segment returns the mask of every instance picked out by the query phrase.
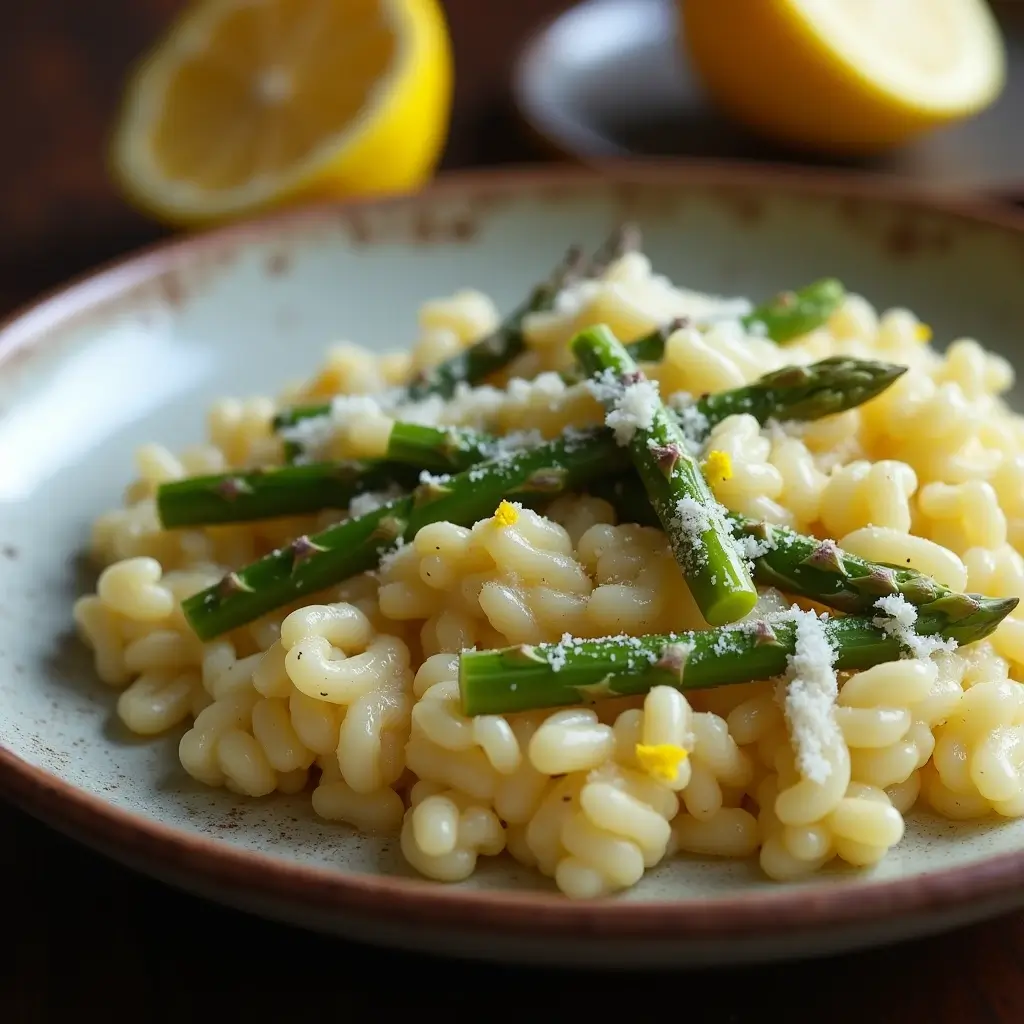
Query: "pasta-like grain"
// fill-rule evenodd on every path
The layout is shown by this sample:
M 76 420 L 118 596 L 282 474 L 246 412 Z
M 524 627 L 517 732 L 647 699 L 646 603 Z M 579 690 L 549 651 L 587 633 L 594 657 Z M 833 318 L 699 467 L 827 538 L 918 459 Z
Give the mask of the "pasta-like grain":
M 383 457 L 395 419 L 520 435 L 523 444 L 603 422 L 604 411 L 586 383 L 567 383 L 573 333 L 601 321 L 629 341 L 679 316 L 691 319 L 668 337 L 663 359 L 644 368 L 687 424 L 695 454 L 721 453 L 711 487 L 727 509 L 835 540 L 862 559 L 918 569 L 954 590 L 1024 598 L 1024 422 L 1003 403 L 1015 377 L 1009 364 L 969 338 L 954 339 L 943 354 L 926 343 L 927 330 L 908 309 L 877 310 L 862 296 L 848 295 L 822 327 L 781 347 L 745 329 L 737 318 L 750 304 L 682 290 L 653 271 L 649 258 L 633 251 L 559 292 L 552 308 L 524 318 L 525 352 L 484 386 L 458 388 L 451 399 L 392 404 L 387 392 L 494 330 L 500 317 L 490 297 L 468 288 L 423 304 L 410 351 L 379 356 L 344 340 L 330 347 L 318 372 L 278 396 L 224 397 L 209 409 L 206 441 L 177 453 L 157 443 L 140 446 L 123 508 L 104 514 L 93 525 L 90 548 L 101 569 L 95 592 L 76 601 L 73 618 L 103 681 L 120 689 L 116 712 L 130 731 L 151 736 L 184 726 L 177 755 L 192 779 L 253 798 L 279 793 L 310 800 L 315 812 L 334 827 L 397 835 L 406 861 L 427 878 L 453 883 L 471 876 L 480 858 L 507 852 L 575 898 L 606 896 L 631 886 L 673 855 L 758 859 L 764 874 L 779 881 L 807 877 L 834 859 L 859 867 L 876 863 L 904 836 L 906 815 L 919 803 L 953 820 L 1024 815 L 1024 613 L 1013 613 L 984 643 L 841 675 L 822 779 L 802 777 L 775 683 L 766 681 L 685 695 L 670 687 L 585 707 L 467 718 L 459 702 L 459 654 L 469 648 L 706 628 L 661 530 L 620 521 L 611 503 L 572 492 L 507 520 L 430 524 L 370 572 L 203 644 L 192 634 L 179 603 L 257 557 L 346 517 L 345 509 L 269 521 L 163 531 L 156 512 L 157 487 L 184 476 L 280 465 L 285 453 L 271 422 L 281 407 L 298 402 L 333 402 L 335 411 L 311 454 L 334 460 Z M 890 388 L 861 407 L 808 423 L 761 423 L 745 412 L 704 429 L 692 396 L 749 383 L 768 371 L 838 355 L 887 360 L 908 368 Z M 752 618 L 786 611 L 788 598 L 764 588 Z

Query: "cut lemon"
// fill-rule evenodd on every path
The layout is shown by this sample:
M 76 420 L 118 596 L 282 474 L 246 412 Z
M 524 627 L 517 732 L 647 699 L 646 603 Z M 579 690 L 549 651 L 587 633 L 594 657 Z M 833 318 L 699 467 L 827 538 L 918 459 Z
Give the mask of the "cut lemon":
M 999 27 L 984 0 L 678 0 L 686 47 L 710 94 L 734 117 L 768 136 L 807 147 L 837 153 L 864 154 L 888 148 L 933 127 L 978 113 L 996 99 L 1005 84 L 1005 51 Z
M 189 8 L 131 78 L 112 147 L 113 172 L 128 198 L 151 215 L 176 225 L 202 225 L 317 196 L 395 193 L 413 190 L 430 177 L 445 141 L 451 100 L 452 66 L 447 28 L 438 0 L 205 0 Z

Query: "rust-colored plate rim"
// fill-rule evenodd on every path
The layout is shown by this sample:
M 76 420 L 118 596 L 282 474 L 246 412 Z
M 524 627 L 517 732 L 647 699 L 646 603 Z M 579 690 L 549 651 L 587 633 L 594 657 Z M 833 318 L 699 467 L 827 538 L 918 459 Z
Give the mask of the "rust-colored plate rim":
M 192 879 L 244 903 L 246 896 L 299 910 L 370 916 L 393 925 L 457 928 L 469 932 L 589 938 L 699 939 L 783 935 L 902 916 L 936 914 L 1024 887 L 1024 850 L 997 855 L 979 862 L 885 882 L 825 878 L 809 887 L 778 887 L 716 899 L 572 902 L 550 893 L 472 891 L 414 879 L 342 873 L 296 864 L 181 831 L 107 803 L 0 747 L 0 791 L 18 806 L 92 844 L 166 876 Z M 49 332 L 95 306 L 193 259 L 326 220 L 385 206 L 428 206 L 437 201 L 462 197 L 478 201 L 530 192 L 597 185 L 708 187 L 835 200 L 854 199 L 881 203 L 909 213 L 935 214 L 1024 236 L 1024 214 L 974 202 L 930 199 L 901 182 L 845 173 L 797 171 L 783 167 L 668 161 L 606 162 L 596 169 L 527 167 L 446 175 L 418 195 L 312 205 L 157 245 L 109 265 L 39 299 L 0 325 L 0 359 L 44 341 Z

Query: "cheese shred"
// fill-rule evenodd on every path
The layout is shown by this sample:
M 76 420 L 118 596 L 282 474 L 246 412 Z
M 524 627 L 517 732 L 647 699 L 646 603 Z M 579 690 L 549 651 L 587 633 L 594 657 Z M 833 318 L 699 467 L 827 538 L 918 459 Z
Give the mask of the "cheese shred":
M 834 713 L 838 687 L 834 665 L 836 653 L 829 643 L 824 621 L 812 612 L 804 611 L 795 608 L 791 611 L 796 620 L 796 638 L 794 654 L 789 657 L 788 681 L 785 685 L 783 705 L 796 757 L 796 766 L 802 777 L 816 783 L 824 783 L 831 773 L 832 767 L 828 752 L 842 739 Z

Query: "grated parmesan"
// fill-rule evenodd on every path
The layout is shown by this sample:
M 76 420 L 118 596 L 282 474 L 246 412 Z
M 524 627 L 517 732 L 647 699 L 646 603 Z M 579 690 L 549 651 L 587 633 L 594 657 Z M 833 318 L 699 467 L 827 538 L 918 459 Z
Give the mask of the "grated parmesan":
M 382 574 L 388 572 L 391 568 L 395 560 L 400 554 L 406 545 L 404 538 L 400 536 L 391 547 L 381 553 L 379 558 L 378 567 L 378 573 Z
M 385 410 L 388 414 L 401 421 L 426 426 L 440 425 L 446 411 L 446 404 L 440 396 L 432 395 L 417 401 L 389 404 Z
M 441 487 L 449 483 L 452 478 L 451 474 L 433 474 L 426 470 L 421 470 L 418 480 L 421 485 Z
M 508 382 L 507 395 L 509 402 L 534 407 L 542 406 L 550 410 L 556 410 L 568 390 L 565 383 L 558 373 L 546 370 L 530 380 L 515 377 Z
M 873 623 L 888 635 L 897 639 L 903 649 L 913 657 L 926 659 L 939 652 L 951 653 L 957 649 L 957 642 L 954 638 L 945 639 L 935 636 L 920 636 L 915 629 L 918 617 L 918 609 L 907 601 L 901 593 L 880 598 L 874 603 L 874 607 L 883 612 L 883 616 L 874 618 Z
M 383 491 L 367 491 L 353 497 L 348 506 L 348 518 L 357 518 L 371 513 L 392 501 L 402 496 L 403 491 L 398 487 L 394 485 Z
M 698 407 L 692 395 L 687 392 L 679 391 L 670 396 L 668 403 L 671 409 L 675 412 L 677 421 L 682 431 L 688 447 L 692 453 L 699 453 L 710 431 L 710 423 L 707 417 Z
M 385 415 L 380 399 L 367 395 L 344 395 L 333 398 L 329 414 L 305 418 L 291 425 L 281 428 L 279 434 L 285 441 L 298 444 L 306 458 L 315 460 L 322 457 L 335 437 L 355 424 L 370 419 L 378 419 Z
M 661 655 L 656 651 L 646 649 L 642 638 L 625 634 L 612 636 L 581 638 L 574 637 L 569 633 L 564 633 L 558 643 L 541 645 L 541 649 L 552 671 L 559 672 L 565 665 L 568 658 L 584 649 L 589 645 L 609 643 L 616 644 L 623 648 L 626 656 L 626 668 L 631 671 L 636 669 L 645 663 L 651 665 L 656 663 Z M 609 655 L 609 660 L 613 662 L 617 661 L 617 653 L 613 651 Z M 643 662 L 638 663 L 637 657 L 643 657 Z
M 795 651 L 788 659 L 788 680 L 785 686 L 784 709 L 796 756 L 796 768 L 805 779 L 821 784 L 829 777 L 832 768 L 826 752 L 842 738 L 834 716 L 834 707 L 839 692 L 834 666 L 836 653 L 829 642 L 825 627 L 825 620 L 810 612 L 799 610 L 795 605 L 791 610 L 796 622 Z
M 775 548 L 774 537 L 770 533 L 767 539 L 758 538 L 748 534 L 744 534 L 736 539 L 741 552 L 746 559 L 752 562 L 756 559 L 764 556 Z
M 488 440 L 479 444 L 480 451 L 489 463 L 496 463 L 499 469 L 509 464 L 518 456 L 545 443 L 543 435 L 534 429 L 512 432 L 507 435 Z M 472 483 L 485 479 L 494 467 L 481 464 L 468 470 L 468 478 Z
M 685 496 L 677 501 L 669 523 L 676 545 L 685 548 L 687 564 L 686 568 L 693 570 L 705 564 L 707 560 L 707 553 L 703 541 L 703 534 L 714 528 L 723 535 L 729 535 L 731 531 L 726 521 L 727 510 L 720 503 L 713 501 L 702 503 L 689 496 Z
M 614 402 L 614 406 L 605 419 L 606 426 L 613 430 L 616 441 L 621 447 L 630 443 L 638 430 L 649 430 L 653 425 L 656 414 L 661 406 L 657 381 L 643 379 L 624 388 Z
M 623 390 L 623 386 L 617 373 L 608 367 L 591 376 L 586 382 L 586 386 L 595 399 L 603 404 L 607 404 L 616 400 Z

